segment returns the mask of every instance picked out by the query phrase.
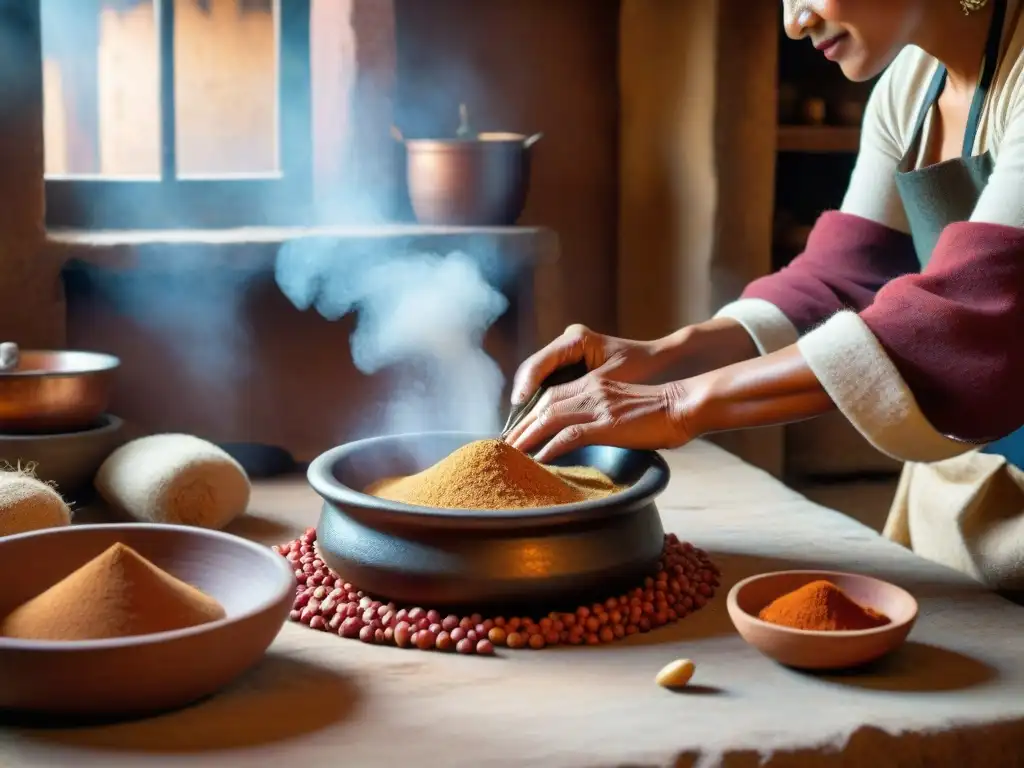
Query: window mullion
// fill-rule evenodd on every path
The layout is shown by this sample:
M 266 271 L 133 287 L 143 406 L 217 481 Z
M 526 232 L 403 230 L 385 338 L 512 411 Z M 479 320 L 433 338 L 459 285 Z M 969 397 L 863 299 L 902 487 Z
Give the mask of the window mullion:
M 163 184 L 174 184 L 177 179 L 176 103 L 175 92 L 175 22 L 175 0 L 157 0 L 159 11 L 159 35 L 158 48 L 160 81 L 161 179 Z

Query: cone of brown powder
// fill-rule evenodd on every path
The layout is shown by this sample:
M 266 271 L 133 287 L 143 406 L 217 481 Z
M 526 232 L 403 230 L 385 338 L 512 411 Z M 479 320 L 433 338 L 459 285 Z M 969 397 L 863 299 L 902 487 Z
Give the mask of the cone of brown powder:
M 381 480 L 366 489 L 366 493 L 390 500 L 427 507 L 488 510 L 532 508 L 574 503 L 607 495 L 617 489 L 609 479 L 589 468 L 548 468 L 501 440 L 492 439 L 471 442 L 431 467 L 411 476 Z M 559 473 L 565 471 L 564 480 Z
M 41 594 L 17 608 L 0 623 L 0 636 L 32 640 L 76 641 L 135 636 L 187 628 L 224 618 L 226 613 L 217 601 L 195 588 L 160 569 L 126 545 L 117 543 Z

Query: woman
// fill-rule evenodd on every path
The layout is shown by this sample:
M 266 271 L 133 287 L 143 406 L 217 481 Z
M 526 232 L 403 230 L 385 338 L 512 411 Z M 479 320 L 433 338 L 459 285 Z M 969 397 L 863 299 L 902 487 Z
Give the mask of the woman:
M 554 368 L 583 358 L 592 373 L 580 380 L 553 390 L 507 439 L 545 460 L 585 443 L 667 449 L 712 432 L 784 423 L 814 417 L 836 408 L 878 449 L 907 463 L 884 534 L 923 555 L 964 571 L 1000 589 L 1024 590 L 1024 363 L 1024 27 L 1023 0 L 783 0 L 788 36 L 807 39 L 856 82 L 882 74 L 867 106 L 859 155 L 842 208 L 819 217 L 804 251 L 787 269 L 756 281 L 712 319 L 649 343 L 609 337 L 575 326 L 524 363 L 517 375 L 513 398 L 521 402 Z

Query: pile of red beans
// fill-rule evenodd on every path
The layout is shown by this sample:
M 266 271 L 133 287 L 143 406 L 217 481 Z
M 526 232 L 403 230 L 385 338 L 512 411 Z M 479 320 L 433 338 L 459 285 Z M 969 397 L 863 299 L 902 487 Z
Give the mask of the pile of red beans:
M 630 592 L 590 606 L 581 606 L 574 612 L 552 612 L 543 618 L 459 616 L 421 607 L 402 608 L 373 598 L 329 569 L 318 556 L 315 548 L 316 532 L 311 527 L 298 539 L 273 548 L 294 566 L 297 585 L 291 619 L 315 629 L 373 644 L 464 653 L 493 654 L 495 647 L 540 649 L 552 645 L 598 645 L 673 623 L 705 606 L 719 584 L 720 572 L 704 552 L 670 534 L 665 537 L 665 547 L 654 574 Z

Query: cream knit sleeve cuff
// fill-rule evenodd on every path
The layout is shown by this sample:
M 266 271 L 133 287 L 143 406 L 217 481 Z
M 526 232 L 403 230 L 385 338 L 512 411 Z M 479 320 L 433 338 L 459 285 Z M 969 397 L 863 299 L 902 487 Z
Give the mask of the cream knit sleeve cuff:
M 901 461 L 935 462 L 965 453 L 980 446 L 951 439 L 936 431 L 920 409 L 911 391 L 880 343 L 860 316 L 851 311 L 841 311 L 797 342 L 801 353 L 829 396 L 852 425 L 879 451 Z
M 724 307 L 714 316 L 733 319 L 741 324 L 751 337 L 761 355 L 769 354 L 796 343 L 799 335 L 796 328 L 779 308 L 764 299 L 738 299 Z

